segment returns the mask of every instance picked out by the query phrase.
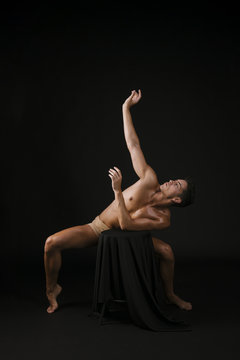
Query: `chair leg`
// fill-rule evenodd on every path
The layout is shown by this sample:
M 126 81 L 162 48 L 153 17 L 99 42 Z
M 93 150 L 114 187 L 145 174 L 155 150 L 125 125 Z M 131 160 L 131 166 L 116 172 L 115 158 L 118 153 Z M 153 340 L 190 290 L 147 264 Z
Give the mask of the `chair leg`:
M 105 313 L 106 307 L 107 302 L 104 302 L 101 310 L 99 321 L 99 325 L 103 325 L 102 324 L 103 317 Z
M 116 299 L 112 299 L 112 300 L 105 301 L 102 305 L 101 311 L 97 312 L 92 312 L 87 316 L 95 316 L 99 317 L 99 319 L 98 321 L 99 325 L 110 324 L 110 323 L 114 323 L 117 321 L 112 322 L 106 321 L 104 323 L 104 319 L 103 319 L 105 315 L 107 310 L 110 311 L 112 311 L 109 308 L 110 305 L 109 305 L 111 301 L 117 303 L 127 303 L 127 301 L 125 300 Z

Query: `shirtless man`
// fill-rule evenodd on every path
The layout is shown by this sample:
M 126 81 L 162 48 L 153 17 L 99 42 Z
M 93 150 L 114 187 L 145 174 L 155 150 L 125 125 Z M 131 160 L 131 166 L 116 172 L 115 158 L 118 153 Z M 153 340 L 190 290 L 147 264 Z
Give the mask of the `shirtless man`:
M 58 232 L 50 236 L 46 239 L 44 250 L 44 260 L 46 276 L 46 294 L 50 304 L 46 311 L 51 314 L 58 308 L 57 297 L 63 288 L 57 283 L 58 275 L 61 265 L 61 251 L 68 248 L 84 248 L 97 245 L 99 236 L 102 231 L 113 228 L 118 228 L 124 230 L 159 230 L 168 228 L 170 225 L 170 206 L 186 206 L 193 202 L 194 186 L 189 179 L 184 179 L 170 180 L 162 184 L 159 184 L 155 171 L 147 164 L 140 146 L 138 137 L 134 128 L 130 111 L 131 106 L 137 104 L 141 98 L 141 91 L 136 92 L 135 89 L 125 101 L 122 106 L 124 129 L 124 133 L 128 149 L 130 153 L 133 167 L 139 178 L 139 180 L 122 192 L 121 187 L 122 178 L 121 171 L 116 167 L 110 169 L 108 174 L 112 181 L 112 186 L 115 196 L 115 200 L 103 211 L 96 217 L 92 223 L 68 228 Z M 160 257 L 160 272 L 166 297 L 166 302 L 175 304 L 185 310 L 191 310 L 192 306 L 190 302 L 186 302 L 174 293 L 173 287 L 174 265 L 174 255 L 170 245 L 159 239 L 153 237 L 152 239 L 156 255 Z

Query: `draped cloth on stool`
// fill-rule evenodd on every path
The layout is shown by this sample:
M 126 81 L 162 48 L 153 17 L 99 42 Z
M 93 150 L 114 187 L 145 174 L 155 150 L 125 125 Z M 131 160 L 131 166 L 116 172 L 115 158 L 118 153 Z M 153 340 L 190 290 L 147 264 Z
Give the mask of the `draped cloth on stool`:
M 186 311 L 180 309 L 175 305 L 165 303 L 161 284 L 160 271 L 153 246 L 151 232 L 149 231 L 124 231 L 111 229 L 102 232 L 99 239 L 97 254 L 92 311 L 96 313 L 99 311 L 99 305 L 115 299 L 125 299 L 127 303 L 128 312 L 133 323 L 140 327 L 154 331 L 191 331 L 190 323 L 186 321 Z

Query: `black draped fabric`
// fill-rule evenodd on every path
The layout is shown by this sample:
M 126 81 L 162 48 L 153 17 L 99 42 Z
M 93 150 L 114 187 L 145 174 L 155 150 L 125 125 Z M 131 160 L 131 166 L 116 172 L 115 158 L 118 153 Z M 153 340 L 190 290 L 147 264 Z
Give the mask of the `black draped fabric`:
M 137 326 L 154 331 L 191 331 L 190 323 L 186 319 L 186 311 L 179 309 L 175 304 L 168 304 L 164 301 L 163 290 L 161 283 L 159 264 L 155 254 L 150 231 L 124 231 L 111 229 L 101 233 L 98 244 L 95 277 L 92 313 L 99 313 L 99 305 L 115 299 L 121 299 L 126 300 L 129 314 L 132 321 Z

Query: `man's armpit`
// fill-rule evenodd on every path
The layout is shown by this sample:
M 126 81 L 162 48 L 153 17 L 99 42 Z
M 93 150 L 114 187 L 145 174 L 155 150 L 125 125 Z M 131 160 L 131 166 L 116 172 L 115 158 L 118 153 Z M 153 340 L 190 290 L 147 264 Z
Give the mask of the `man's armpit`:
M 152 168 L 152 167 L 148 165 L 144 175 L 144 180 L 146 183 L 147 184 L 152 187 L 153 186 L 157 186 L 159 184 L 158 179 L 156 173 Z

